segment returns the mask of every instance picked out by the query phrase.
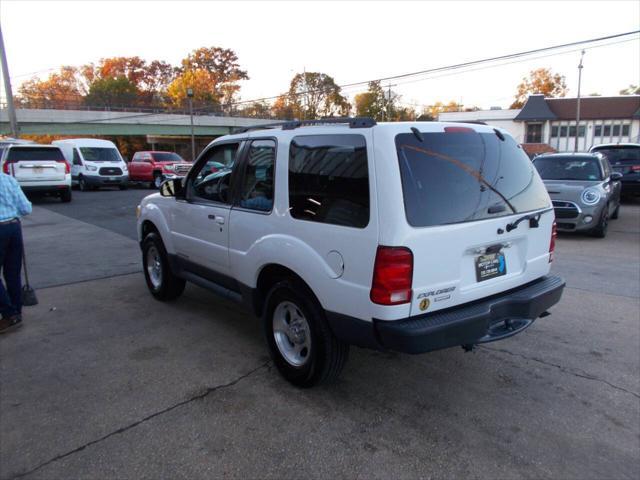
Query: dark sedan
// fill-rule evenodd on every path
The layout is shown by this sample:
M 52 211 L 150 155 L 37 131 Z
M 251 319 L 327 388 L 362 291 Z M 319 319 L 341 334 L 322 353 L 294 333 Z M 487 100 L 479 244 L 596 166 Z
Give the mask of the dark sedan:
M 592 147 L 590 151 L 594 153 L 600 153 L 606 156 L 614 171 L 618 172 L 622 174 L 622 195 L 628 196 L 635 195 L 640 195 L 640 144 L 625 143 L 627 144 L 605 144 Z

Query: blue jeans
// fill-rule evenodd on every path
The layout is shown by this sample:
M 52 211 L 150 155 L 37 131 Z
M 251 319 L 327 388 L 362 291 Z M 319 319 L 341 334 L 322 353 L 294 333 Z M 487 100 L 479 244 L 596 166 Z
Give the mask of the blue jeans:
M 22 309 L 21 280 L 21 274 L 23 247 L 21 227 L 19 222 L 0 225 L 0 268 L 2 271 L 4 279 L 4 285 L 0 279 L 0 313 L 3 318 L 16 314 L 20 314 Z

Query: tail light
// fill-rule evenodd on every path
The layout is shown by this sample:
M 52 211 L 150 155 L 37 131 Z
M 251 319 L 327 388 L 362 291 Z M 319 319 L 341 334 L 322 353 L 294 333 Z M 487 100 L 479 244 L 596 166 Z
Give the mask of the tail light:
M 631 171 L 636 172 L 640 172 L 640 165 L 632 165 L 631 167 Z
M 65 160 L 56 160 L 57 163 L 64 163 L 65 167 L 65 173 L 68 174 L 70 173 L 70 164 Z
M 551 239 L 550 238 L 549 252 L 549 263 L 553 262 L 554 258 L 555 245 L 557 234 L 557 225 L 555 219 L 552 226 Z
M 9 160 L 6 160 L 2 167 L 3 174 L 4 173 L 8 175 L 13 175 L 12 169 L 10 167 L 11 164 L 16 163 Z
M 396 305 L 410 302 L 412 293 L 413 257 L 412 251 L 404 247 L 393 247 L 379 246 L 376 254 L 370 298 L 374 303 L 382 305 Z

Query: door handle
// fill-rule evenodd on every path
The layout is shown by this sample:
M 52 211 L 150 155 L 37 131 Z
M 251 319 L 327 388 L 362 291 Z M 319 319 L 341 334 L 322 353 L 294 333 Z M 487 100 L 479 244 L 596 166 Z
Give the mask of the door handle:
M 217 216 L 213 214 L 209 214 L 208 217 L 210 220 L 214 220 L 217 224 L 223 225 L 225 222 L 225 218 L 222 216 Z

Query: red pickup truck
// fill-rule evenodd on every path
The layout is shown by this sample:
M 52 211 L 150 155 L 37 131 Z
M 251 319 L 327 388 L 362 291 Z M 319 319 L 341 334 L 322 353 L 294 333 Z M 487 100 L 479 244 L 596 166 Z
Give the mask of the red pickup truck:
M 173 152 L 157 151 L 143 151 L 135 153 L 129 165 L 129 180 L 133 182 L 148 182 L 151 188 L 159 188 L 164 180 L 184 177 L 188 172 L 192 165 L 177 154 Z

